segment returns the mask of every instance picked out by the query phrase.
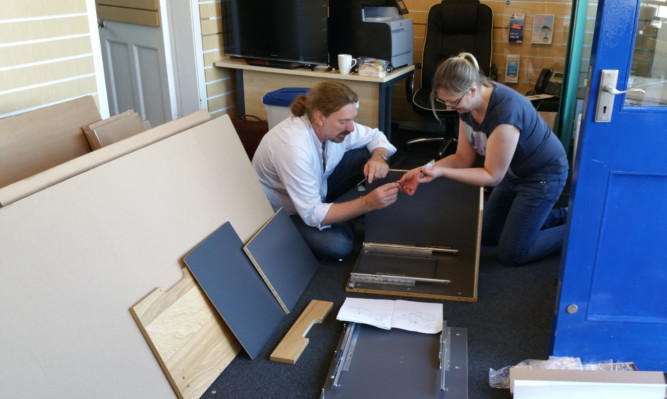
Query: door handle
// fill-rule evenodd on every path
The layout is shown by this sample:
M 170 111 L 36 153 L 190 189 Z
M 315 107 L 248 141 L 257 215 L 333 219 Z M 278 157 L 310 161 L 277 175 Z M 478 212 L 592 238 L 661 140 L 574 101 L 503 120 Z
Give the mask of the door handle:
M 621 91 L 610 85 L 603 85 L 603 90 L 613 95 L 615 95 L 633 92 L 638 92 L 645 93 L 645 90 L 637 88 L 630 88 L 626 90 Z
M 601 77 L 594 121 L 599 122 L 607 123 L 611 121 L 615 95 L 632 92 L 640 92 L 645 93 L 644 89 L 632 88 L 622 91 L 616 89 L 618 74 L 618 70 L 601 70 Z
M 98 28 L 105 28 L 105 25 L 103 20 L 102 19 L 98 19 Z

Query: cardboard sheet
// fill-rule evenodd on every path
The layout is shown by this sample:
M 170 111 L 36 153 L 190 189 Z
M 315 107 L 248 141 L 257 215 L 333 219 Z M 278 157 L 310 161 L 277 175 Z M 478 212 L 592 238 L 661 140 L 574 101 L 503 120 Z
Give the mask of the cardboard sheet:
M 563 398 L 580 399 L 665 399 L 665 377 L 662 372 L 654 371 L 619 371 L 535 369 L 512 367 L 510 371 L 510 387 L 515 399 L 559 399 Z
M 129 311 L 136 302 L 157 287 L 171 287 L 182 278 L 182 257 L 223 222 L 231 221 L 242 240 L 248 240 L 274 213 L 258 181 L 229 117 L 225 115 L 83 172 L 0 209 L 0 251 L 2 255 L 0 283 L 0 311 L 3 327 L 0 331 L 0 345 L 0 385 L 5 397 L 50 397 L 87 398 L 103 396 L 117 398 L 166 398 L 174 396 L 174 392 Z
M 101 116 L 92 97 L 87 96 L 81 98 L 47 107 L 10 117 L 0 119 L 0 188 L 92 151 L 80 127 L 100 120 Z
M 41 172 L 18 181 L 5 187 L 0 187 L 0 207 L 8 205 L 36 192 L 124 155 L 175 134 L 198 125 L 210 119 L 210 114 L 204 109 L 175 120 L 168 122 L 143 133 L 95 151 L 89 152 L 71 160 L 52 167 Z
M 96 150 L 127 138 L 146 130 L 146 126 L 137 113 L 131 109 L 127 111 L 113 116 L 104 120 L 88 125 L 83 126 L 83 130 L 88 141 L 92 149 Z

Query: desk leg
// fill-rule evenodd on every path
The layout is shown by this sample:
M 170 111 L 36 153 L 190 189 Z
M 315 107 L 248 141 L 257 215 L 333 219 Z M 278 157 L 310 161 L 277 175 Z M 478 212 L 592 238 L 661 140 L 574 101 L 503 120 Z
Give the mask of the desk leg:
M 392 90 L 391 90 L 393 82 L 388 82 L 386 83 L 381 83 L 379 86 L 379 98 L 378 121 L 378 129 L 382 131 L 386 135 L 389 140 L 391 139 L 391 118 L 392 96 Z
M 236 75 L 237 97 L 237 101 L 238 119 L 245 115 L 245 103 L 244 94 L 243 73 L 243 69 L 236 69 Z
M 379 84 L 379 94 L 378 127 L 391 142 L 391 132 L 392 110 L 392 86 L 399 81 L 407 78 L 408 74 L 403 74 L 389 81 Z

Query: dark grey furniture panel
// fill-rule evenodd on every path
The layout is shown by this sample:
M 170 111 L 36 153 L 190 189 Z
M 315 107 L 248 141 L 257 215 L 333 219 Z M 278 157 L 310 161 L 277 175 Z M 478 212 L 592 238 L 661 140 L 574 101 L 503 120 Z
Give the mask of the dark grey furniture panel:
M 396 203 L 386 208 L 366 213 L 364 247 L 361 251 L 351 275 L 347 291 L 470 301 L 477 301 L 477 281 L 480 247 L 482 207 L 481 203 L 482 189 L 441 177 L 429 183 L 420 185 L 413 196 L 400 194 Z M 387 182 L 400 179 L 405 171 L 391 170 L 386 178 L 367 186 L 367 192 Z M 383 283 L 395 277 L 438 280 L 447 283 L 417 281 L 412 285 Z M 450 253 L 437 251 L 418 254 L 408 254 L 402 247 L 419 248 L 440 248 L 454 251 Z M 367 276 L 377 276 L 382 278 L 372 282 Z M 387 248 L 377 248 L 372 244 L 380 244 Z M 392 246 L 401 247 L 393 251 Z
M 242 242 L 228 221 L 215 231 L 183 258 L 186 264 L 208 297 L 248 354 L 252 358 L 257 356 L 285 315 L 283 310 L 244 252 Z
M 266 282 L 285 307 L 287 312 L 293 311 L 294 307 L 319 267 L 319 263 L 287 213 L 281 208 L 274 216 L 246 245 L 244 249 L 260 272 L 265 278 Z
M 341 372 L 338 382 L 340 386 L 335 388 L 326 383 L 322 395 L 322 399 L 350 399 L 355 398 L 380 399 L 464 399 L 468 398 L 467 387 L 467 330 L 463 328 L 451 328 L 451 349 L 449 365 L 446 376 L 447 391 L 440 391 L 441 373 L 439 368 L 440 334 L 425 334 L 395 329 L 388 331 L 366 325 L 360 325 L 350 360 L 346 362 L 347 368 Z

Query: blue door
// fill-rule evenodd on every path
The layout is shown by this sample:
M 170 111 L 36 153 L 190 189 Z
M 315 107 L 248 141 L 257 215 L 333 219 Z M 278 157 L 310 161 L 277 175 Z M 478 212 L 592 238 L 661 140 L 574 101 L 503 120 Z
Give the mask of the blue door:
M 600 0 L 594 37 L 581 127 L 573 167 L 570 200 L 569 231 L 561 264 L 559 297 L 556 302 L 552 346 L 552 355 L 580 357 L 584 362 L 608 360 L 634 362 L 640 370 L 667 371 L 667 57 L 667 3 L 643 0 Z

